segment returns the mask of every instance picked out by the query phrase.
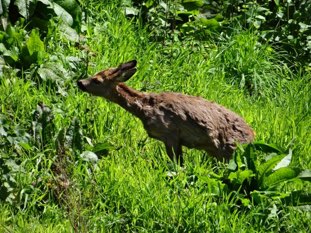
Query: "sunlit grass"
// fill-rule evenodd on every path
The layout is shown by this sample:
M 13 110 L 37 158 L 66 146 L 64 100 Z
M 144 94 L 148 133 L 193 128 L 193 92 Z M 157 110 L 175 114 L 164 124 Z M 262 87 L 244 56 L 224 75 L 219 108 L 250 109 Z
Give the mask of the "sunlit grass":
M 83 148 L 91 148 L 90 144 L 109 143 L 111 147 L 108 154 L 103 156 L 97 164 L 91 164 L 80 159 L 78 154 L 69 147 L 65 153 L 67 174 L 70 178 L 70 187 L 63 190 L 66 202 L 56 200 L 53 191 L 54 174 L 51 170 L 57 155 L 54 137 L 43 151 L 36 148 L 22 149 L 20 154 L 15 154 L 16 148 L 0 148 L 0 157 L 14 156 L 26 169 L 18 173 L 19 187 L 24 196 L 19 195 L 14 203 L 3 204 L 0 208 L 0 232 L 70 232 L 74 231 L 85 232 L 265 232 L 283 231 L 288 232 L 308 232 L 310 228 L 310 212 L 273 204 L 265 205 L 252 205 L 247 209 L 237 205 L 237 198 L 235 193 L 228 194 L 224 189 L 212 190 L 208 184 L 214 181 L 210 178 L 217 173 L 224 172 L 225 165 L 214 161 L 201 151 L 185 149 L 185 168 L 180 168 L 170 162 L 161 143 L 148 137 L 140 121 L 114 104 L 79 91 L 76 86 L 76 77 L 64 86 L 68 95 L 64 96 L 57 94 L 46 85 L 23 79 L 19 79 L 13 74 L 1 77 L 0 91 L 1 113 L 11 119 L 10 125 L 14 128 L 18 124 L 31 135 L 33 115 L 38 103 L 42 102 L 51 108 L 54 118 L 56 133 L 69 126 L 74 118 L 79 120 L 83 137 Z M 138 60 L 138 72 L 127 84 L 133 87 L 148 92 L 175 91 L 200 96 L 228 107 L 244 117 L 256 132 L 256 140 L 275 144 L 285 149 L 293 148 L 295 165 L 310 169 L 311 124 L 310 117 L 310 76 L 297 77 L 278 63 L 274 61 L 275 57 L 267 52 L 267 48 L 256 43 L 257 37 L 247 32 L 239 36 L 234 36 L 223 43 L 205 42 L 192 51 L 193 45 L 177 43 L 166 46 L 155 44 L 149 41 L 146 32 L 125 18 L 121 9 L 112 3 L 96 4 L 92 0 L 88 8 L 92 13 L 89 17 L 86 27 L 86 43 L 95 56 L 89 55 L 89 74 L 134 58 Z M 239 74 L 251 70 L 257 73 L 262 81 L 269 83 L 263 88 L 265 95 L 250 96 L 240 85 L 232 85 L 227 81 L 235 77 L 227 70 L 234 70 Z M 83 56 L 75 47 L 67 50 L 55 43 L 54 52 L 61 52 L 69 56 Z M 237 65 L 236 56 L 242 51 L 247 52 Z M 275 83 L 272 79 L 279 74 L 283 81 Z M 257 46 L 254 51 L 249 46 L 248 42 Z M 217 191 L 222 198 L 214 198 Z M 294 80 L 287 80 L 286 75 L 290 76 Z M 247 73 L 249 79 L 253 74 Z M 248 50 L 243 50 L 244 45 Z M 198 179 L 191 183 L 192 179 Z

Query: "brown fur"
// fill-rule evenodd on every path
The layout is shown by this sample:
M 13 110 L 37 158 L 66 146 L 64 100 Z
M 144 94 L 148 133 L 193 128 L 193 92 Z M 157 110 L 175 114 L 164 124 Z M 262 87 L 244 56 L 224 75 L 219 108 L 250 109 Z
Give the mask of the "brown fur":
M 237 143 L 249 143 L 253 141 L 254 137 L 254 132 L 245 122 L 240 116 L 222 106 L 199 97 L 190 96 L 178 93 L 142 93 L 127 86 L 123 82 L 130 78 L 136 71 L 136 61 L 131 61 L 120 65 L 118 68 L 111 68 L 100 72 L 93 77 L 78 81 L 78 85 L 80 89 L 94 95 L 101 96 L 109 100 L 118 104 L 141 120 L 149 136 L 165 143 L 167 153 L 172 160 L 177 159 L 182 165 L 182 146 L 200 149 L 207 151 L 210 155 L 220 159 L 228 160 L 236 149 Z

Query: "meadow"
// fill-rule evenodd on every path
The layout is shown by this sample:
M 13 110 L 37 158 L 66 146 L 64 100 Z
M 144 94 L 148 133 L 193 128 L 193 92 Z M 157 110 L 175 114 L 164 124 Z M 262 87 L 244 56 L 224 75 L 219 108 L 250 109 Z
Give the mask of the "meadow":
M 162 143 L 148 137 L 140 121 L 115 104 L 82 92 L 77 88 L 76 81 L 86 74 L 91 75 L 99 71 L 132 59 L 138 60 L 138 71 L 127 83 L 130 87 L 147 92 L 171 91 L 202 97 L 223 105 L 241 115 L 256 132 L 256 142 L 273 145 L 285 154 L 292 154 L 291 166 L 306 171 L 311 170 L 311 76 L 310 69 L 302 67 L 293 71 L 287 62 L 288 58 L 268 44 L 263 43 L 254 31 L 242 29 L 237 24 L 230 35 L 219 34 L 208 40 L 198 42 L 193 39 L 158 42 L 150 40 L 150 32 L 139 23 L 126 17 L 123 8 L 113 2 L 101 3 L 90 1 L 88 6 L 89 14 L 82 26 L 84 36 L 78 46 L 64 37 L 55 23 L 43 41 L 50 60 L 61 62 L 64 75 L 53 80 L 35 77 L 33 71 L 8 68 L 3 69 L 0 80 L 0 182 L 0 232 L 279 232 L 311 232 L 311 194 L 310 178 L 286 182 L 272 191 L 268 188 L 244 193 L 240 187 L 232 187 L 225 182 L 229 172 L 228 164 L 215 160 L 202 151 L 184 148 L 185 165 L 181 167 L 169 160 Z M 269 154 L 259 151 L 257 164 L 263 163 Z M 299 195 L 287 196 L 296 190 L 300 190 L 299 194 L 304 193 L 305 200 L 299 205 Z M 282 201 L 285 196 L 298 199 Z M 257 193 L 260 198 L 256 199 L 252 192 Z

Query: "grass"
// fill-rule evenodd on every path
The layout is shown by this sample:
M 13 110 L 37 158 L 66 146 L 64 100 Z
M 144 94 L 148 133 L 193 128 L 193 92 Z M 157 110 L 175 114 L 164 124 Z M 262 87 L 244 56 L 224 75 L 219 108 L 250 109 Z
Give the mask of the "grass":
M 161 143 L 147 137 L 140 121 L 119 107 L 102 99 L 93 97 L 79 91 L 75 82 L 79 73 L 64 84 L 67 95 L 56 94 L 49 84 L 35 82 L 27 72 L 22 79 L 13 72 L 5 73 L 0 81 L 1 116 L 6 119 L 2 121 L 13 140 L 1 138 L 0 157 L 4 162 L 14 160 L 18 168 L 10 164 L 14 198 L 0 204 L 0 232 L 9 232 L 150 232 L 309 232 L 311 212 L 301 208 L 293 208 L 273 201 L 243 208 L 238 205 L 236 193 L 227 193 L 221 183 L 216 191 L 212 189 L 213 175 L 224 172 L 226 164 L 216 163 L 201 151 L 185 149 L 185 168 L 179 168 L 168 160 L 164 147 Z M 90 14 L 86 26 L 86 42 L 94 56 L 89 56 L 89 73 L 92 74 L 100 70 L 134 58 L 138 60 L 138 72 L 127 85 L 150 92 L 173 91 L 200 96 L 228 107 L 243 116 L 256 132 L 256 140 L 275 144 L 282 148 L 293 148 L 295 165 L 310 169 L 311 134 L 310 107 L 311 95 L 310 74 L 294 74 L 264 45 L 256 43 L 257 38 L 253 33 L 240 31 L 223 41 L 207 42 L 194 46 L 190 43 L 175 42 L 166 46 L 150 42 L 146 31 L 124 17 L 122 9 L 113 3 L 99 4 L 91 1 L 89 5 Z M 59 151 L 55 145 L 56 135 L 63 129 L 68 132 L 73 119 L 78 119 L 83 149 L 93 148 L 89 144 L 109 143 L 108 154 L 103 155 L 97 164 L 92 164 L 81 159 L 73 142 L 67 141 Z M 33 135 L 34 112 L 40 102 L 49 107 L 53 115 L 53 135 L 42 144 L 35 141 Z M 61 41 L 57 29 L 47 51 L 52 54 L 61 53 L 65 56 L 78 56 L 83 64 L 86 54 L 68 43 L 55 43 Z M 244 75 L 251 79 L 253 73 L 267 84 L 255 95 L 251 96 L 231 80 Z M 23 141 L 27 141 L 28 146 L 21 146 Z M 236 60 L 244 53 L 243 59 Z

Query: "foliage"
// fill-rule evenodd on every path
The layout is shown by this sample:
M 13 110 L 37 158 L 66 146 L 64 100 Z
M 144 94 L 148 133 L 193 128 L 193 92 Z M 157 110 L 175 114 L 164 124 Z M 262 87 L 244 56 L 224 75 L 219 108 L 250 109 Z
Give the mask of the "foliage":
M 73 77 L 73 71 L 79 70 L 78 73 L 84 73 L 85 66 L 82 63 L 78 64 L 81 59 L 76 56 L 66 56 L 60 51 L 53 50 L 54 46 L 50 42 L 50 38 L 58 38 L 59 42 L 64 46 L 69 43 L 68 38 L 61 30 L 55 22 L 51 21 L 45 38 L 41 39 L 39 30 L 35 28 L 27 31 L 20 25 L 8 25 L 6 31 L 0 31 L 0 73 L 4 73 L 12 68 L 23 78 L 32 80 L 38 83 L 45 83 L 49 85 L 61 95 L 66 95 L 65 84 Z M 87 53 L 81 49 L 82 55 Z
M 186 37 L 193 37 L 200 40 L 205 39 L 210 37 L 211 33 L 220 30 L 220 24 L 223 19 L 221 15 L 213 15 L 209 14 L 208 8 L 207 4 L 200 0 L 192 1 L 183 1 L 132 1 L 132 6 L 128 5 L 125 9 L 126 16 L 139 16 L 143 24 L 145 24 L 151 33 L 151 38 L 157 41 L 166 40 L 177 40 L 180 38 L 186 39 Z
M 286 51 L 289 55 L 289 56 L 294 58 L 295 62 L 292 61 L 292 63 L 300 62 L 302 64 L 310 67 L 311 61 L 310 55 L 311 53 L 311 23 L 311 6 L 307 0 L 300 1 L 296 0 L 297 1 L 269 1 L 271 2 L 263 1 L 239 1 L 239 4 L 232 7 L 230 11 L 231 15 L 236 15 L 241 24 L 249 28 L 255 28 L 263 40 L 267 41 L 275 47 Z M 240 11 L 243 12 L 240 16 L 238 7 L 241 6 Z
M 65 201 L 69 197 L 64 197 L 62 192 L 68 188 L 66 184 L 70 181 L 71 165 L 75 156 L 69 156 L 75 154 L 80 161 L 93 162 L 97 162 L 97 153 L 99 157 L 104 152 L 106 155 L 113 147 L 107 143 L 91 144 L 87 148 L 95 152 L 83 151 L 82 143 L 85 138 L 80 127 L 80 123 L 77 119 L 73 119 L 70 123 L 68 127 L 64 127 L 58 130 L 55 124 L 55 117 L 52 110 L 43 103 L 39 103 L 32 114 L 31 129 L 26 129 L 21 126 L 17 126 L 12 129 L 5 115 L 0 115 L 0 120 L 1 126 L 0 131 L 1 139 L 0 143 L 1 147 L 0 160 L 0 187 L 1 193 L 0 200 L 12 203 L 18 203 L 28 206 L 33 201 L 30 197 L 21 194 L 27 189 L 36 192 L 34 186 L 38 188 L 37 192 L 39 191 L 43 196 L 52 195 L 60 202 Z M 48 156 L 52 147 L 56 157 L 44 158 L 51 161 L 47 162 L 51 166 L 47 168 L 50 175 L 47 176 L 45 181 L 47 184 L 36 186 L 36 180 L 31 184 L 27 184 L 28 188 L 23 187 L 21 191 L 17 179 L 19 172 L 24 172 L 27 168 L 26 164 L 33 161 L 21 161 L 18 157 L 24 153 L 39 153 L 34 160 L 40 163 L 44 156 L 37 151 L 44 151 Z M 53 185 L 49 188 L 44 185 Z M 13 150 L 5 150 L 8 148 L 13 148 Z M 37 178 L 42 181 L 43 177 Z M 55 179 L 50 176 L 53 175 Z
M 17 190 L 19 173 L 23 172 L 23 161 L 20 160 L 20 155 L 28 151 L 32 147 L 30 146 L 31 136 L 19 125 L 14 126 L 10 124 L 10 119 L 5 114 L 0 114 L 0 172 L 0 199 L 13 204 L 13 202 L 19 194 Z
M 233 26 L 238 24 L 244 28 L 256 31 L 263 41 L 268 42 L 280 52 L 285 51 L 294 59 L 288 62 L 296 66 L 298 61 L 307 67 L 311 64 L 310 56 L 311 52 L 311 20 L 310 16 L 311 6 L 307 0 L 299 1 L 248 1 L 244 0 L 226 1 L 201 1 L 197 0 L 185 1 L 181 0 L 168 2 L 164 1 L 139 1 L 133 0 L 132 5 L 128 5 L 125 11 L 128 16 L 137 15 L 148 28 L 151 32 L 152 38 L 158 41 L 162 39 L 175 39 L 179 38 L 186 39 L 190 37 L 200 40 L 213 39 L 218 35 L 213 32 L 222 31 L 228 36 Z
M 75 0 L 62 1 L 34 0 L 30 1 L 20 0 L 2 0 L 0 6 L 2 30 L 0 32 L 1 73 L 6 66 L 10 66 L 22 71 L 29 70 L 33 77 L 39 76 L 40 80 L 60 80 L 59 76 L 68 76 L 64 70 L 63 65 L 58 62 L 52 61 L 56 58 L 50 57 L 46 48 L 47 44 L 47 40 L 57 32 L 61 32 L 63 36 L 76 42 L 80 39 L 75 29 L 80 32 L 81 26 L 81 22 L 82 12 L 80 7 Z
M 0 11 L 1 15 L 1 20 L 2 28 L 6 29 L 8 21 L 12 22 L 13 24 L 17 22 L 19 18 L 25 19 L 27 24 L 32 28 L 36 27 L 43 31 L 47 31 L 49 20 L 53 17 L 57 17 L 61 18 L 62 22 L 69 26 L 74 28 L 79 31 L 81 28 L 81 24 L 82 12 L 80 6 L 76 0 L 1 0 L 1 7 Z
M 230 171 L 226 181 L 231 191 L 236 190 L 247 198 L 251 198 L 252 202 L 259 204 L 270 199 L 281 200 L 289 204 L 288 200 L 290 200 L 293 205 L 303 204 L 310 205 L 310 199 L 311 193 L 306 193 L 301 189 L 289 190 L 284 192 L 282 189 L 291 182 L 297 182 L 300 184 L 302 180 L 311 182 L 311 171 L 295 167 L 291 164 L 292 158 L 292 150 L 289 150 L 288 154 L 284 154 L 283 151 L 274 146 L 259 142 L 247 145 L 238 152 L 236 152 L 234 158 L 230 161 L 229 168 Z M 257 158 L 264 155 L 264 162 Z M 247 199 L 243 198 L 242 202 L 247 203 Z
M 310 159 L 311 131 L 310 112 L 310 74 L 302 72 L 297 74 L 284 65 L 284 56 L 277 56 L 276 50 L 260 40 L 256 31 L 244 30 L 235 25 L 230 34 L 224 31 L 212 40 L 199 41 L 191 37 L 182 40 L 179 33 L 177 39 L 165 44 L 150 42 L 150 33 L 137 22 L 128 20 L 121 7 L 123 0 L 111 1 L 83 1 L 87 9 L 88 18 L 82 24 L 86 39 L 79 44 L 75 44 L 60 32 L 58 21 L 50 20 L 46 36 L 34 29 L 28 30 L 21 21 L 13 27 L 18 43 L 5 39 L 0 41 L 9 52 L 16 46 L 20 58 L 23 46 L 37 61 L 27 68 L 15 62 L 11 67 L 2 60 L 3 67 L 0 82 L 0 232 L 191 232 L 310 232 Z M 93 74 L 103 69 L 134 58 L 139 61 L 137 74 L 127 84 L 136 89 L 148 92 L 174 91 L 202 97 L 221 104 L 243 116 L 256 132 L 257 143 L 239 149 L 231 163 L 216 162 L 203 152 L 184 148 L 185 166 L 181 168 L 169 160 L 162 144 L 149 138 L 140 122 L 117 106 L 98 98 L 91 97 L 77 89 L 76 80 L 80 75 Z M 258 89 L 251 89 L 252 97 L 239 87 L 249 88 L 241 79 L 243 73 L 252 85 L 261 79 L 266 83 Z M 259 79 L 252 80 L 254 71 Z M 31 46 L 35 40 L 39 47 Z
M 32 29 L 29 35 L 24 29 L 19 27 L 15 27 L 9 25 L 5 31 L 1 32 L 1 51 L 0 51 L 5 63 L 9 65 L 14 67 L 27 69 L 34 63 L 39 65 L 43 64 L 44 61 L 47 56 L 44 44 L 40 37 L 38 29 Z

